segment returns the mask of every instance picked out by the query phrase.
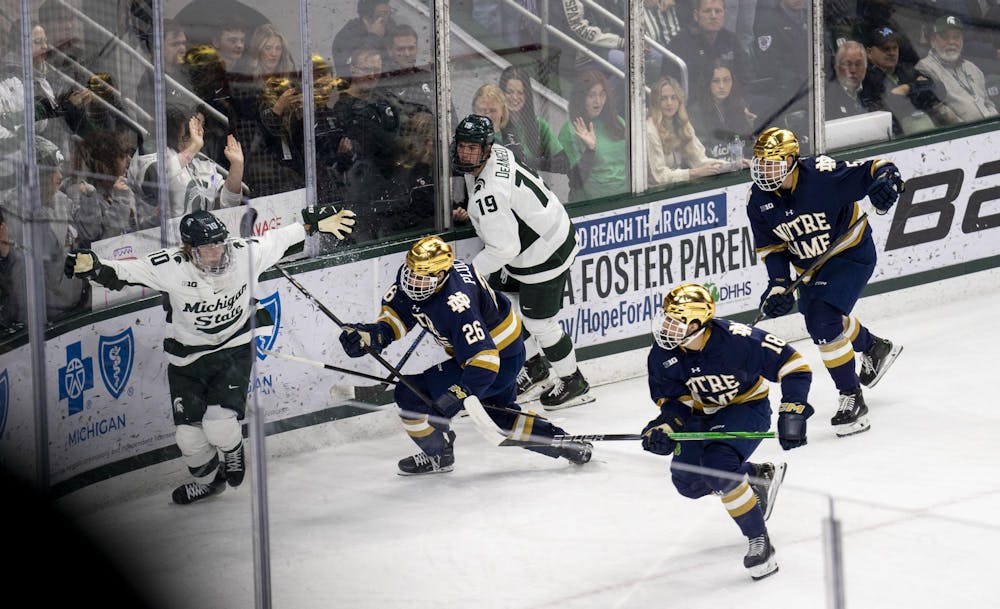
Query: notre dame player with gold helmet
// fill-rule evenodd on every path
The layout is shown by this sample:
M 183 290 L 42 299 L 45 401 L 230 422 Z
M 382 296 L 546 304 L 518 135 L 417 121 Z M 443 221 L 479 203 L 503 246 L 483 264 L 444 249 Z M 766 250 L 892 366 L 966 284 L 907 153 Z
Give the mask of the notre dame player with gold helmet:
M 778 438 L 785 451 L 806 444 L 806 420 L 814 411 L 807 401 L 812 375 L 806 360 L 787 342 L 758 328 L 715 317 L 715 303 L 707 288 L 690 282 L 674 287 L 665 298 L 652 329 L 655 341 L 647 360 L 650 395 L 661 412 L 643 428 L 642 448 L 660 455 L 673 455 L 671 474 L 673 484 L 682 495 L 693 499 L 716 493 L 750 544 L 743 563 L 753 579 L 760 579 L 778 570 L 765 522 L 772 509 L 787 466 L 783 463 L 752 463 L 748 461 L 761 439 L 734 438 L 700 442 L 676 442 L 668 435 L 675 432 L 758 432 L 770 429 L 769 381 L 780 383 L 782 394 L 778 420 Z M 688 471 L 680 464 L 729 473 L 726 477 Z
M 796 296 L 785 289 L 792 282 L 791 269 L 802 275 L 841 236 L 850 233 L 837 248 L 837 252 L 798 288 L 798 308 L 840 395 L 838 409 L 831 422 L 839 437 L 869 430 L 868 410 L 860 385 L 874 388 L 903 348 L 873 334 L 850 314 L 875 268 L 876 252 L 871 230 L 859 202 L 867 195 L 878 214 L 887 213 L 904 187 L 898 168 L 886 159 L 852 162 L 838 161 L 826 156 L 800 158 L 798 140 L 791 131 L 772 127 L 764 131 L 754 145 L 751 173 L 754 183 L 746 206 L 758 256 L 763 258 L 770 281 L 761 301 L 760 312 L 772 318 L 789 313 L 795 304 Z M 857 374 L 854 353 L 861 353 L 861 373 Z
M 503 293 L 492 289 L 481 275 L 470 265 L 455 258 L 451 246 L 438 236 L 428 236 L 417 241 L 410 249 L 394 283 L 384 294 L 380 314 L 375 323 L 346 323 L 339 339 L 350 358 L 366 355 L 366 348 L 378 353 L 419 324 L 453 357 L 406 379 L 434 402 L 430 406 L 406 383 L 397 383 L 394 396 L 406 431 L 422 452 L 399 461 L 399 474 L 410 475 L 448 472 L 453 470 L 455 433 L 450 428 L 450 420 L 463 409 L 465 397 L 476 396 L 483 405 L 497 407 L 486 411 L 495 423 L 512 437 L 544 441 L 566 432 L 545 420 L 519 414 L 520 407 L 515 403 L 517 377 L 526 360 L 521 331 L 521 318 Z M 554 458 L 563 457 L 576 464 L 584 464 L 590 460 L 592 445 L 586 442 L 569 442 L 554 446 L 534 446 L 525 448 Z

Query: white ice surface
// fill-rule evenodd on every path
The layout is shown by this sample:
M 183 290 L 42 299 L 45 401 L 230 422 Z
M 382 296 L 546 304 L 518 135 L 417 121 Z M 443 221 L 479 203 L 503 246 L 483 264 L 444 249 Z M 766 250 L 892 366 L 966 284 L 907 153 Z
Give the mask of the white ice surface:
M 517 449 L 490 447 L 465 418 L 457 420 L 456 471 L 445 475 L 406 477 L 396 476 L 396 461 L 416 450 L 388 413 L 365 415 L 387 431 L 367 438 L 268 460 L 268 477 L 272 596 L 276 608 L 429 609 L 587 609 L 673 607 L 799 609 L 825 606 L 822 524 L 832 506 L 842 526 L 848 607 L 995 607 L 1000 504 L 1000 410 L 996 405 L 998 272 L 993 271 L 863 300 L 857 312 L 873 331 L 906 346 L 891 372 L 865 395 L 871 410 L 872 431 L 848 438 L 836 438 L 828 424 L 836 405 L 836 393 L 812 343 L 795 342 L 815 371 L 811 401 L 818 411 L 809 423 L 809 444 L 787 453 L 774 441 L 765 441 L 752 460 L 787 460 L 790 468 L 768 525 L 781 570 L 768 579 L 753 583 L 741 565 L 747 543 L 716 497 L 687 500 L 674 491 L 667 475 L 668 459 L 643 452 L 638 442 L 601 442 L 590 465 L 580 467 Z M 170 506 L 167 486 L 115 505 L 77 511 L 83 526 L 107 546 L 129 576 L 172 608 L 253 608 L 254 593 L 249 479 L 243 487 L 191 507 Z M 571 433 L 637 433 L 655 413 L 642 377 L 594 388 L 597 403 L 549 415 Z M 896 313 L 867 320 L 864 311 L 886 301 Z

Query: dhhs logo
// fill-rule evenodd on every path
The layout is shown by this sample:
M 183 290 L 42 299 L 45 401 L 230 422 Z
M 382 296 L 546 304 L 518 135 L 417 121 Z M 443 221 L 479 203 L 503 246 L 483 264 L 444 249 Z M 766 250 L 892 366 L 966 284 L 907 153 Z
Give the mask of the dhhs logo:
M 82 358 L 81 341 L 66 346 L 66 366 L 59 368 L 59 400 L 68 399 L 68 414 L 72 415 L 82 412 L 84 405 L 84 392 L 93 388 L 93 363 L 91 357 Z
M 120 397 L 127 385 L 133 367 L 134 349 L 134 338 L 131 326 L 121 333 L 112 337 L 100 336 L 98 349 L 100 370 L 103 381 L 110 394 L 116 399 Z

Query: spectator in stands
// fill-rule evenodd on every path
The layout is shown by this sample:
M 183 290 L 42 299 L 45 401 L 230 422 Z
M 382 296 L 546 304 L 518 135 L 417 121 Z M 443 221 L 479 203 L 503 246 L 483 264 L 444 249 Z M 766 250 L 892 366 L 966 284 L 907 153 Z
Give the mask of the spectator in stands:
M 711 63 L 718 58 L 732 61 L 737 76 L 742 79 L 741 83 L 745 88 L 756 74 L 748 53 L 744 50 L 735 33 L 725 28 L 725 6 L 723 0 L 697 0 L 693 16 L 695 23 L 695 28 L 682 30 L 672 41 L 669 49 L 685 61 L 688 71 L 688 90 L 700 90 L 707 86 L 712 74 Z M 663 62 L 662 76 L 669 76 L 679 79 L 680 74 L 675 66 L 669 62 Z
M 64 157 L 56 145 L 44 138 L 35 137 L 35 156 L 38 169 L 40 205 L 34 215 L 34 220 L 43 224 L 36 253 L 41 258 L 45 288 L 46 319 L 50 322 L 59 321 L 90 309 L 90 289 L 79 280 L 69 280 L 62 275 L 62 267 L 66 255 L 76 244 L 77 231 L 70 221 L 71 200 L 58 189 L 61 183 Z M 18 251 L 14 243 L 24 243 L 26 227 L 23 223 L 11 222 L 14 218 L 7 217 L 7 235 L 5 239 L 9 245 L 8 256 L 14 255 L 10 262 L 11 296 L 13 301 L 10 313 L 17 313 L 16 321 L 24 323 L 27 310 L 27 295 L 25 284 L 24 250 Z M 16 202 L 4 199 L 2 207 L 6 209 L 16 209 Z M 7 196 L 16 196 L 16 191 L 8 191 Z
M 861 114 L 878 109 L 885 109 L 881 107 L 866 107 L 863 102 L 866 96 L 862 94 L 864 78 L 868 67 L 866 49 L 861 43 L 851 40 L 843 41 L 835 54 L 835 78 L 828 83 L 825 90 L 825 99 L 826 119 L 828 120 Z M 871 100 L 877 102 L 881 100 Z
M 963 24 L 956 16 L 945 16 L 934 22 L 930 39 L 931 48 L 927 56 L 917 63 L 917 68 L 944 86 L 945 91 L 944 104 L 949 108 L 964 122 L 971 122 L 997 115 L 997 108 L 987 94 L 984 72 L 970 61 L 962 58 L 963 46 Z
M 233 88 L 233 103 L 236 114 L 236 137 L 244 149 L 246 178 L 253 196 L 258 197 L 301 188 L 304 183 L 301 175 L 292 169 L 293 156 L 290 142 L 282 141 L 280 128 L 275 131 L 274 126 L 281 124 L 280 114 L 301 100 L 301 91 L 294 84 L 299 79 L 284 36 L 276 26 L 268 23 L 260 26 L 255 30 L 241 60 L 237 65 Z M 277 116 L 273 113 L 276 102 L 280 102 Z
M 234 72 L 243 56 L 246 48 L 246 29 L 240 20 L 227 17 L 219 23 L 212 36 L 211 44 L 217 51 L 220 58 L 224 63 L 227 72 Z
M 664 77 L 655 84 L 650 94 L 648 116 L 646 122 L 647 153 L 648 171 L 651 185 L 663 185 L 721 173 L 727 169 L 726 162 L 708 158 L 705 153 L 705 147 L 698 138 L 689 120 L 680 84 L 674 78 Z
M 682 23 L 678 13 L 677 0 L 644 0 L 644 35 L 664 47 L 669 47 L 673 39 L 682 30 Z M 647 78 L 654 78 L 662 72 L 662 58 L 659 53 L 648 51 L 646 62 Z
M 294 60 L 289 50 L 286 38 L 275 25 L 269 23 L 259 26 L 253 33 L 249 47 L 245 52 L 237 71 L 261 82 L 268 77 L 274 75 L 292 75 L 295 70 Z
M 394 11 L 390 6 L 388 0 L 357 0 L 357 17 L 347 22 L 341 30 L 334 37 L 332 47 L 332 54 L 336 75 L 343 77 L 349 74 L 349 64 L 350 58 L 354 51 L 363 45 L 367 46 L 374 45 L 382 52 L 386 45 L 386 35 L 397 25 L 392 17 Z
M 202 44 L 193 46 L 187 50 L 184 56 L 184 68 L 193 93 L 201 100 L 194 108 L 204 117 L 203 125 L 205 134 L 202 153 L 223 167 L 227 167 L 228 162 L 224 152 L 227 145 L 227 136 L 233 132 L 236 116 L 236 112 L 232 100 L 225 64 L 214 46 Z
M 228 136 L 225 153 L 230 165 L 228 175 L 223 174 L 218 165 L 201 153 L 204 142 L 203 116 L 190 111 L 186 106 L 168 106 L 166 112 L 166 135 L 167 145 L 165 181 L 167 185 L 168 199 L 166 213 L 161 213 L 161 219 L 171 220 L 200 209 L 209 210 L 240 205 L 242 201 L 241 184 L 243 175 L 244 159 L 241 145 L 232 135 Z M 134 155 L 127 172 L 127 180 L 137 199 L 153 207 L 159 207 L 157 192 L 157 164 L 156 153 Z
M 904 63 L 900 58 L 900 35 L 889 26 L 879 26 L 870 31 L 866 43 L 869 64 L 862 88 L 864 96 L 863 104 L 868 108 L 883 106 L 893 114 L 893 134 L 911 134 L 959 122 L 958 116 L 940 101 L 944 91 L 933 80 L 916 69 L 914 64 Z
M 416 31 L 410 25 L 397 25 L 387 35 L 388 44 L 385 55 L 384 72 L 379 85 L 392 93 L 398 99 L 404 115 L 409 116 L 419 113 L 432 112 L 435 107 L 434 82 L 434 75 L 426 66 L 417 66 L 418 38 Z
M 628 191 L 627 149 L 626 126 L 624 119 L 614 111 L 613 95 L 605 75 L 598 70 L 585 70 L 576 79 L 569 102 L 569 119 L 559 132 L 559 139 L 570 162 L 569 181 L 570 185 L 569 202 L 585 201 L 624 193 Z
M 59 53 L 51 59 L 54 66 L 73 78 L 78 82 L 85 82 L 85 76 L 79 72 L 70 60 L 82 63 L 85 56 L 84 49 L 84 32 L 82 22 L 72 10 L 66 6 L 62 0 L 45 0 L 38 8 L 38 22 L 48 35 L 50 46 Z
M 398 102 L 393 95 L 379 87 L 379 80 L 383 70 L 380 49 L 373 44 L 362 44 L 351 56 L 348 63 L 350 71 L 350 86 L 342 92 L 334 107 L 334 121 L 344 131 L 336 148 L 336 168 L 342 177 L 344 197 L 358 215 L 358 224 L 361 228 L 350 236 L 358 242 L 373 238 L 390 200 L 391 182 L 397 160 L 401 125 Z
M 421 112 L 412 116 L 404 128 L 400 143 L 400 153 L 393 179 L 393 209 L 384 219 L 389 237 L 402 232 L 419 228 L 427 230 L 433 229 L 435 212 L 434 182 L 435 118 L 430 112 Z
M 499 141 L 514 152 L 520 163 L 539 171 L 545 171 L 565 174 L 568 170 L 568 160 L 565 152 L 549 123 L 534 110 L 534 97 L 529 76 L 523 69 L 515 66 L 508 66 L 500 75 L 499 86 L 503 93 L 508 113 L 508 122 Z
M 713 74 L 707 90 L 693 91 L 691 98 L 693 103 L 686 105 L 694 129 L 705 146 L 707 156 L 718 159 L 727 159 L 731 164 L 728 170 L 737 170 L 741 167 L 746 144 L 753 139 L 755 115 L 749 109 L 740 89 L 740 85 L 734 76 L 731 64 L 724 60 L 717 60 L 712 64 Z
M 755 23 L 759 8 L 773 4 L 767 0 L 759 7 L 757 0 L 725 0 L 725 29 L 735 33 L 742 49 L 748 53 L 753 54 L 753 44 L 755 37 Z
M 23 322 L 21 307 L 24 297 L 19 296 L 16 291 L 23 288 L 23 261 L 11 234 L 11 229 L 4 215 L 4 208 L 0 206 L 0 331 L 9 332 L 17 330 Z
M 766 86 L 766 94 L 762 95 L 753 110 L 763 117 L 767 126 L 778 124 L 784 125 L 797 133 L 807 133 L 807 120 L 809 105 L 808 95 L 812 73 L 809 54 L 805 50 L 811 46 L 806 0 L 780 0 L 774 7 L 761 6 L 757 12 L 753 50 L 758 76 Z
M 260 98 L 261 108 L 261 123 L 269 136 L 268 141 L 271 145 L 280 144 L 271 150 L 272 154 L 297 174 L 297 183 L 305 184 L 305 153 L 303 113 L 304 97 L 301 80 L 279 76 L 270 77 L 266 82 Z M 344 133 L 334 116 L 334 109 L 340 90 L 346 86 L 345 81 L 334 77 L 331 64 L 320 55 L 312 55 L 311 62 L 313 77 L 313 92 L 315 139 L 316 177 L 319 205 L 329 202 L 337 197 L 337 190 L 330 168 L 336 160 L 337 148 Z
M 159 209 L 141 201 L 137 202 L 125 178 L 131 155 L 131 151 L 115 133 L 106 131 L 94 131 L 85 136 L 79 146 L 80 152 L 77 156 L 82 163 L 82 177 L 62 186 L 74 203 L 73 219 L 79 234 L 79 246 L 89 248 L 93 242 L 121 235 L 157 225 Z
M 600 65 L 593 61 L 592 56 L 578 47 L 581 46 L 597 56 L 614 64 L 620 69 L 623 67 L 625 42 L 622 27 L 595 10 L 587 8 L 582 0 L 552 0 L 549 5 L 549 12 L 551 23 L 568 34 L 579 46 L 568 45 L 560 40 L 557 44 L 560 48 L 559 72 L 561 78 L 573 82 L 582 71 L 594 69 L 605 70 Z M 613 14 L 625 15 L 625 3 L 621 0 L 606 0 L 600 4 Z M 613 87 L 621 90 L 624 86 L 620 78 L 612 77 Z
M 165 104 L 180 104 L 191 105 L 196 102 L 178 87 L 190 90 L 190 84 L 187 80 L 184 72 L 184 57 L 188 47 L 187 36 L 179 23 L 170 19 L 164 19 L 162 24 L 164 76 L 173 79 L 173 84 L 165 77 Z M 144 72 L 138 83 L 137 103 L 144 110 L 152 116 L 154 108 L 154 78 L 152 66 Z M 154 125 L 147 125 L 152 131 Z

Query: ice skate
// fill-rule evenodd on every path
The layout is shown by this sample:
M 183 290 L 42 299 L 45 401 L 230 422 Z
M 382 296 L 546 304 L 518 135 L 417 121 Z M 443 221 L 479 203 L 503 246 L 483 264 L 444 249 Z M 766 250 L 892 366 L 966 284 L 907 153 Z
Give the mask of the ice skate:
M 760 580 L 778 571 L 778 565 L 774 557 L 776 553 L 774 548 L 771 544 L 767 532 L 757 537 L 749 539 L 749 548 L 747 553 L 744 558 L 744 565 L 753 580 Z
M 223 463 L 225 470 L 225 477 L 229 486 L 234 488 L 240 486 L 243 481 L 245 474 L 245 453 L 243 440 L 241 440 L 237 447 L 229 451 L 223 451 Z
M 860 386 L 852 390 L 840 393 L 838 410 L 831 422 L 837 435 L 843 437 L 863 432 L 870 429 L 870 424 L 868 416 L 868 409 L 865 403 Z
M 172 493 L 172 498 L 173 502 L 181 505 L 186 505 L 222 493 L 226 488 L 226 479 L 223 467 L 224 466 L 220 465 L 213 480 L 207 484 L 195 481 L 177 487 Z
M 589 384 L 578 368 L 574 373 L 568 376 L 557 378 L 551 388 L 542 394 L 540 400 L 545 410 L 552 411 L 581 405 L 595 401 L 593 397 L 587 394 L 589 390 Z
M 525 365 L 519 373 L 517 379 L 517 393 L 519 399 L 530 399 L 537 396 L 544 388 L 549 377 L 549 365 L 540 354 L 534 356 L 526 361 Z
M 875 337 L 872 346 L 861 355 L 860 359 L 861 363 L 860 382 L 865 386 L 870 388 L 875 386 L 882 378 L 901 352 L 904 347 L 897 345 L 886 339 Z
M 765 520 L 769 518 L 774 506 L 778 491 L 783 480 L 787 467 L 787 463 L 780 463 L 774 464 L 769 462 L 757 464 L 750 463 L 753 469 L 752 476 L 766 481 L 761 483 L 755 483 L 751 481 L 751 486 L 756 496 Z
M 573 442 L 567 442 L 559 446 L 559 456 L 565 458 L 574 464 L 581 465 L 585 464 L 591 460 L 592 455 L 593 445 L 589 442 L 580 441 L 580 442 L 575 441 Z
M 445 447 L 441 455 L 428 455 L 424 452 L 403 459 L 398 462 L 399 474 L 406 476 L 452 472 L 455 460 L 454 455 L 454 442 L 456 435 L 453 431 L 447 431 L 445 441 Z

